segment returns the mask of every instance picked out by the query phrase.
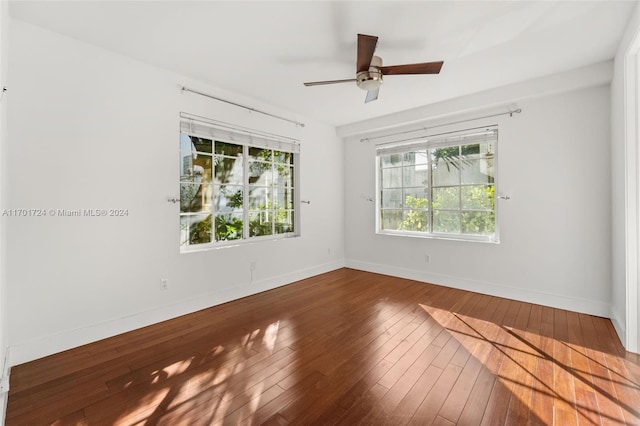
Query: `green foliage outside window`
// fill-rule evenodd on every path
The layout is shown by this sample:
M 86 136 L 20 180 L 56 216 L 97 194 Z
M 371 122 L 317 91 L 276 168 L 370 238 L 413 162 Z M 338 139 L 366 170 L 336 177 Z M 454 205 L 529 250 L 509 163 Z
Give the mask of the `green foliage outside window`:
M 289 232 L 293 232 L 293 222 L 292 211 L 281 207 L 274 207 L 272 202 L 268 201 L 259 205 L 257 212 L 251 212 L 249 216 L 249 235 L 252 237 L 257 236 L 277 234 Z
M 217 215 L 215 219 L 215 241 L 221 241 L 241 239 L 243 236 L 243 221 L 241 216 L 229 215 Z
M 221 215 L 215 217 L 215 240 L 220 241 L 233 240 L 242 238 L 243 226 L 242 218 L 230 215 Z M 205 219 L 189 226 L 189 244 L 191 245 L 207 243 L 211 242 L 212 222 L 212 215 L 208 215 Z
M 426 198 L 419 198 L 407 195 L 405 201 L 405 206 L 407 209 L 405 212 L 405 218 L 402 224 L 402 229 L 411 231 L 428 232 L 428 223 L 429 219 L 428 214 L 429 200 Z
M 477 234 L 492 234 L 495 229 L 495 187 L 491 185 L 473 185 L 475 186 L 439 188 L 431 206 L 434 222 L 434 232 Z M 404 219 L 402 223 L 402 230 L 422 232 L 428 232 L 429 210 L 429 200 L 425 198 L 418 198 L 406 195 L 404 206 Z M 458 206 L 460 202 L 460 191 L 462 195 L 462 212 L 449 210 L 453 206 Z M 474 209 L 487 211 L 469 211 L 464 209 Z
M 384 230 L 440 234 L 490 236 L 496 233 L 495 212 L 495 185 L 493 168 L 495 159 L 495 140 L 491 140 L 489 134 L 488 139 L 481 142 L 430 148 L 419 148 L 414 151 L 384 154 L 380 156 L 380 227 Z
M 211 241 L 211 215 L 208 215 L 204 220 L 197 223 L 193 225 L 189 228 L 189 244 L 198 244 L 207 243 Z

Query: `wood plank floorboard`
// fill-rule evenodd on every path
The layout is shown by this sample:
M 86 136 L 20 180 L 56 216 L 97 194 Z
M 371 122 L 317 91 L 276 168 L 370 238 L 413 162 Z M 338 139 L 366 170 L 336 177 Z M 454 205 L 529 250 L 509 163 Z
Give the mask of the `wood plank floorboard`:
M 609 319 L 345 268 L 13 367 L 5 425 L 395 425 L 640 425 L 640 355 L 625 352 Z

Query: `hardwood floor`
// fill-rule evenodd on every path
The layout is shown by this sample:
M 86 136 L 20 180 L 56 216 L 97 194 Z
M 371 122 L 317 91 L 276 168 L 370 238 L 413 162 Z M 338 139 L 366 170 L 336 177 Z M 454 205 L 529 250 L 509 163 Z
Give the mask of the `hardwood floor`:
M 640 356 L 625 352 L 607 319 L 396 278 L 347 269 L 342 269 L 12 368 L 6 425 L 207 425 L 211 424 L 324 425 L 401 425 L 515 425 L 640 424 Z

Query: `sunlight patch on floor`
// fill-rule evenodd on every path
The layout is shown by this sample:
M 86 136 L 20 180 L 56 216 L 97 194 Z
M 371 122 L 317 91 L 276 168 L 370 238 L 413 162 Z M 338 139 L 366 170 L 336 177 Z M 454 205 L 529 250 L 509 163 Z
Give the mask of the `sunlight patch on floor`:
M 117 425 L 129 425 L 134 424 L 148 418 L 149 415 L 154 412 L 157 406 L 160 405 L 170 391 L 169 386 L 148 394 L 141 398 L 137 406 L 129 410 L 118 418 L 114 424 Z
M 632 406 L 618 399 L 618 392 L 623 392 L 627 389 L 640 389 L 637 383 L 617 372 L 615 366 L 607 365 L 607 360 L 622 362 L 615 357 L 596 348 L 586 347 L 570 341 L 566 342 L 540 332 L 528 329 L 524 330 L 426 305 L 419 305 L 445 329 L 473 356 L 498 379 L 491 393 L 510 398 L 507 404 L 528 407 L 531 416 L 535 416 L 539 419 L 550 419 L 558 425 L 566 422 L 575 423 L 599 424 L 600 415 L 605 420 L 614 424 L 623 424 L 630 419 L 640 420 L 640 400 L 637 406 Z M 599 404 L 607 404 L 619 407 L 619 416 L 608 416 L 600 413 Z M 478 358 L 481 345 L 490 345 L 492 355 Z M 618 383 L 617 389 L 600 387 L 599 383 L 611 383 Z M 501 357 L 499 363 L 490 363 L 492 357 Z M 499 401 L 495 398 L 497 404 L 505 404 L 505 400 Z M 607 374 L 603 378 L 597 374 Z M 497 387 L 499 383 L 504 389 Z
M 279 321 L 277 321 L 269 325 L 265 330 L 262 342 L 269 352 L 272 353 L 278 336 L 279 325 Z

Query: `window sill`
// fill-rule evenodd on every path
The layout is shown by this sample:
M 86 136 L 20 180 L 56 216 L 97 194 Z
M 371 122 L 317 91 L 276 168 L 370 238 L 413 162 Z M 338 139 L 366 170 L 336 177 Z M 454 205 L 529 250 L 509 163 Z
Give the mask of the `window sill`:
M 455 241 L 479 243 L 484 243 L 499 244 L 500 240 L 495 236 L 478 236 L 462 234 L 455 235 L 447 234 L 436 234 L 430 233 L 430 234 L 415 232 L 394 231 L 384 230 L 379 230 L 375 233 L 378 235 L 386 235 L 398 237 L 405 237 L 429 239 Z
M 242 240 L 237 240 L 213 243 L 188 246 L 188 248 L 180 247 L 180 254 L 185 254 L 225 249 L 235 247 L 252 245 L 259 243 L 274 242 L 299 237 L 299 234 L 291 233 L 286 234 L 280 234 L 277 236 L 254 237 L 250 239 Z

